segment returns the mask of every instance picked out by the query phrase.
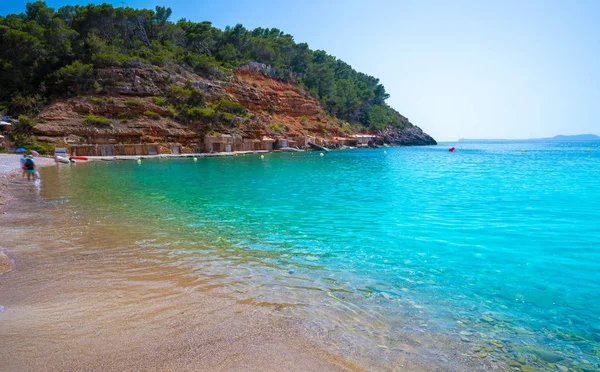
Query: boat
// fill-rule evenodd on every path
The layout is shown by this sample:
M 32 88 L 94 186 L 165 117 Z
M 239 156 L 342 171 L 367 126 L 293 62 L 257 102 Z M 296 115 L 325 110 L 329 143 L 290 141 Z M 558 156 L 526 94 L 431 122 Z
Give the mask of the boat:
M 284 147 L 280 149 L 280 151 L 285 152 L 299 152 L 304 151 L 296 148 L 288 147 Z
M 311 142 L 308 142 L 309 147 L 314 150 L 326 151 L 327 152 L 330 150 L 324 147 Z
M 56 156 L 56 161 L 62 163 L 69 164 L 71 162 L 68 158 L 60 156 Z
M 81 160 L 87 161 L 88 159 L 87 157 L 81 156 L 71 156 L 70 159 Z

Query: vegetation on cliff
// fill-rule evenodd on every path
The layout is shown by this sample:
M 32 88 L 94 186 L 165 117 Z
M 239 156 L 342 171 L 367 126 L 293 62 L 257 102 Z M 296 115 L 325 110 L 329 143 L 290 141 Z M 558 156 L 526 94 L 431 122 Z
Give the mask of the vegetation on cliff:
M 78 6 L 67 5 L 55 10 L 40 1 L 26 4 L 26 12 L 19 14 L 10 14 L 0 19 L 0 105 L 14 115 L 24 114 L 35 115 L 50 97 L 102 92 L 102 87 L 94 78 L 94 69 L 114 66 L 135 67 L 146 65 L 169 69 L 184 69 L 209 78 L 226 78 L 235 68 L 248 63 L 273 78 L 298 84 L 320 101 L 328 113 L 341 119 L 375 129 L 390 127 L 402 128 L 410 125 L 407 119 L 388 106 L 385 101 L 389 96 L 378 79 L 356 71 L 344 62 L 319 50 L 313 51 L 304 43 L 296 43 L 292 36 L 274 28 L 247 30 L 241 25 L 221 30 L 212 26 L 210 22 L 193 22 L 183 19 L 175 23 L 170 21 L 171 8 L 159 7 L 153 10 L 124 7 L 115 8 L 109 4 Z M 196 118 L 214 117 L 216 112 L 226 119 L 233 114 L 244 115 L 246 110 L 226 101 L 209 103 L 191 87 L 170 90 L 168 96 L 170 113 L 184 121 Z M 106 124 L 101 119 L 91 118 L 97 126 Z

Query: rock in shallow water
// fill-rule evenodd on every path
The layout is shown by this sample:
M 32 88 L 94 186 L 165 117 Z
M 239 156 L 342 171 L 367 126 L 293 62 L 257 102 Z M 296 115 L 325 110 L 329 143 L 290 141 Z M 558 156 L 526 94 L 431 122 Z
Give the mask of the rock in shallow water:
M 542 349 L 534 348 L 520 348 L 516 350 L 518 351 L 530 353 L 534 355 L 545 362 L 550 363 L 555 363 L 560 361 L 564 359 L 564 356 L 554 352 Z
M 411 126 L 400 129 L 387 129 L 377 134 L 378 137 L 383 138 L 383 142 L 393 144 L 404 146 L 413 146 L 436 145 L 438 144 L 432 137 L 425 133 L 418 126 Z

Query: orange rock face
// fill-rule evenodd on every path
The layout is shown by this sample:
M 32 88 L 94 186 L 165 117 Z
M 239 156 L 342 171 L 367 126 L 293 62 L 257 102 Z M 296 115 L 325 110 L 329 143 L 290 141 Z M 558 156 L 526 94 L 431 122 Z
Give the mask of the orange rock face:
M 159 143 L 176 142 L 193 147 L 199 143 L 207 127 L 219 132 L 237 134 L 247 138 L 260 138 L 265 135 L 280 137 L 314 136 L 325 138 L 342 135 L 339 121 L 327 114 L 319 102 L 293 83 L 276 80 L 255 72 L 240 70 L 224 80 L 210 80 L 187 71 L 169 72 L 162 70 L 135 66 L 128 68 L 107 68 L 95 70 L 95 78 L 101 87 L 100 91 L 68 99 L 57 99 L 46 106 L 37 118 L 34 133 L 40 140 L 58 143 L 83 144 L 126 143 Z M 237 102 L 249 111 L 249 117 L 234 117 L 228 124 L 218 123 L 189 122 L 184 124 L 171 118 L 167 106 L 155 104 L 155 98 L 166 97 L 173 86 L 190 86 L 201 91 L 207 101 L 215 101 L 224 98 Z M 93 123 L 85 120 L 88 114 L 104 118 L 104 122 Z
M 99 97 L 85 97 L 65 100 L 59 100 L 48 104 L 36 119 L 37 123 L 33 133 L 43 140 L 50 142 L 62 142 L 74 144 L 125 143 L 180 142 L 184 144 L 198 141 L 198 134 L 193 131 L 169 118 L 159 117 L 149 117 L 141 113 L 148 111 L 160 113 L 162 109 L 152 103 L 150 99 L 138 99 L 134 108 L 126 104 L 126 98 L 120 97 L 101 97 L 105 101 L 97 102 L 91 101 Z M 89 114 L 100 116 L 106 119 L 108 123 L 100 124 L 85 123 L 85 117 Z
M 325 111 L 317 100 L 304 92 L 295 84 L 272 79 L 261 74 L 247 71 L 238 71 L 226 86 L 225 90 L 233 100 L 237 101 L 263 122 L 267 126 L 266 133 L 270 132 L 269 128 L 283 127 L 285 134 L 292 136 L 316 133 L 335 135 L 340 131 L 332 124 L 333 120 Z

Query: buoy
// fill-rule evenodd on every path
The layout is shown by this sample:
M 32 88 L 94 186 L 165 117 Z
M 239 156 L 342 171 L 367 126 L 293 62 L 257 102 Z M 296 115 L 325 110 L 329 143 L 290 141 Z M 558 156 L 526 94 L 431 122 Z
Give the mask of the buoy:
M 591 153 L 591 148 L 590 150 L 589 148 L 585 151 L 589 153 L 590 151 Z
M 265 158 L 264 155 L 261 155 L 261 159 L 264 159 Z
M 521 152 L 525 152 L 525 150 L 523 149 L 521 149 Z
M 450 152 L 454 152 L 455 148 L 456 147 L 451 147 L 451 149 L 450 147 L 448 151 Z
M 141 164 L 141 159 L 137 159 L 137 163 L 140 164 Z
M 382 152 L 385 154 L 387 154 L 387 151 Z
M 320 156 L 323 157 L 325 155 L 322 153 L 320 153 Z
M 198 160 L 197 157 L 194 157 L 193 160 L 196 161 Z

